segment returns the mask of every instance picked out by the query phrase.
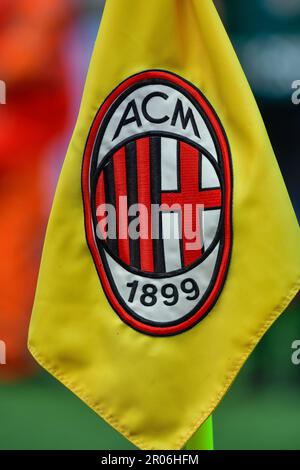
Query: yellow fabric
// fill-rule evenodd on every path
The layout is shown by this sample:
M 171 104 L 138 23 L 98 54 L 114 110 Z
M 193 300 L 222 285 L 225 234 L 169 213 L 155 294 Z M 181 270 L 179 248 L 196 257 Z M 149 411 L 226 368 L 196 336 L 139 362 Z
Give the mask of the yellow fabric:
M 216 407 L 247 357 L 266 330 L 279 315 L 299 289 L 300 262 L 298 226 L 261 117 L 241 68 L 211 0 L 107 0 L 88 75 L 78 120 L 59 182 L 47 232 L 29 338 L 29 348 L 38 361 L 113 426 L 142 449 L 180 449 Z M 81 190 L 81 169 L 84 147 L 92 121 L 101 103 L 118 84 L 132 74 L 152 68 L 169 70 L 190 81 L 202 91 L 212 104 L 220 118 L 227 134 L 232 152 L 234 188 L 233 197 L 233 251 L 227 279 L 219 300 L 206 318 L 192 329 L 177 336 L 163 338 L 147 336 L 130 328 L 113 312 L 100 286 L 99 279 L 86 243 Z

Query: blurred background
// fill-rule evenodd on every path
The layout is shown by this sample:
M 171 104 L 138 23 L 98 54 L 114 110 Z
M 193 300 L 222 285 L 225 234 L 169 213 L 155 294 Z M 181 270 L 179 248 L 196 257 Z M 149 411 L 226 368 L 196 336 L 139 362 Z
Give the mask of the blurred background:
M 34 364 L 26 350 L 26 340 L 44 234 L 57 179 L 76 120 L 89 61 L 101 17 L 104 0 L 0 0 L 0 79 L 7 83 L 6 104 L 0 104 L 0 263 L 0 340 L 5 340 L 7 347 L 6 365 L 0 365 L 0 449 L 127 449 L 135 448 L 99 418 L 69 391 Z M 299 221 L 300 213 L 299 183 L 300 179 L 299 147 L 300 107 L 292 103 L 292 83 L 300 78 L 300 0 L 253 0 L 247 3 L 237 0 L 215 1 L 258 102 Z M 265 336 L 250 358 L 232 387 L 214 414 L 215 449 L 300 449 L 300 366 L 292 363 L 292 342 L 300 338 L 300 301 L 298 297 Z

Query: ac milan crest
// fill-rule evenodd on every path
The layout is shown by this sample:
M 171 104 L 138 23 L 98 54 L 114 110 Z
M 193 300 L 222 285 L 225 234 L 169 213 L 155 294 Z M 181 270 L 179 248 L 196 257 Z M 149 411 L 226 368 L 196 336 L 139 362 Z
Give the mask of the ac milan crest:
M 230 150 L 224 130 L 215 112 L 199 90 L 185 80 L 167 71 L 149 70 L 130 77 L 119 85 L 102 104 L 91 127 L 84 154 L 82 183 L 87 241 L 106 296 L 116 312 L 127 324 L 144 333 L 161 336 L 177 334 L 192 327 L 210 311 L 222 290 L 229 264 L 232 239 L 231 209 L 232 191 L 232 176 Z

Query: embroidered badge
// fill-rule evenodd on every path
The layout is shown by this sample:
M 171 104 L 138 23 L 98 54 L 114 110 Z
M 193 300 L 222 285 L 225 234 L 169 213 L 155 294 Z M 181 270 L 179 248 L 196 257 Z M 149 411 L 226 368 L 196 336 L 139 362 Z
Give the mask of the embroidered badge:
M 232 239 L 231 209 L 232 191 L 232 176 L 230 150 L 224 130 L 214 110 L 200 91 L 183 79 L 167 71 L 149 70 L 130 77 L 119 85 L 102 104 L 94 120 L 88 138 L 83 160 L 82 183 L 87 241 L 105 293 L 114 310 L 127 324 L 144 333 L 161 336 L 177 334 L 192 327 L 210 311 L 221 292 L 229 265 Z

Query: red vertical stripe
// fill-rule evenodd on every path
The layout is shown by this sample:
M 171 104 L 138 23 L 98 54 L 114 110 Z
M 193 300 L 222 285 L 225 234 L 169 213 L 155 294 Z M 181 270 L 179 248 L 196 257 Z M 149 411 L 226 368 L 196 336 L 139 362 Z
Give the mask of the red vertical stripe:
M 96 203 L 96 214 L 98 225 L 98 229 L 99 231 L 100 227 L 104 228 L 101 223 L 106 217 L 105 211 L 104 211 L 102 207 L 101 214 L 100 216 L 99 208 L 100 206 L 105 204 L 105 194 L 104 177 L 104 173 L 102 172 L 101 171 L 97 184 L 95 201 Z M 105 233 L 103 229 L 101 235 L 102 239 L 106 240 L 107 236 L 107 232 L 106 231 Z M 100 236 L 99 232 L 97 236 Z
M 151 201 L 150 172 L 150 138 L 142 138 L 137 140 L 137 169 L 138 191 L 138 202 L 148 210 L 146 214 L 145 209 L 141 209 L 140 218 L 140 230 L 141 234 L 140 243 L 140 255 L 141 271 L 154 272 L 153 251 L 152 234 L 151 211 Z M 145 239 L 144 234 L 148 236 Z
M 129 248 L 128 225 L 128 213 L 127 194 L 126 171 L 126 162 L 125 147 L 123 147 L 115 153 L 113 158 L 114 176 L 115 187 L 116 207 L 117 227 L 118 249 L 120 259 L 126 264 L 130 264 L 130 252 Z
M 184 264 L 186 266 L 197 260 L 202 255 L 202 242 L 201 238 L 199 239 L 201 232 L 201 222 L 198 218 L 198 229 L 197 231 L 196 215 L 199 219 L 200 214 L 196 214 L 196 206 L 199 201 L 199 177 L 200 171 L 199 167 L 200 161 L 199 151 L 195 148 L 183 142 L 180 142 L 180 173 L 181 191 L 183 195 L 183 203 L 189 204 L 189 208 L 186 210 L 182 207 L 183 226 L 182 240 Z M 190 244 L 195 244 L 196 238 L 190 239 L 191 234 L 186 233 L 187 230 L 197 232 L 198 240 L 198 245 L 190 249 Z

